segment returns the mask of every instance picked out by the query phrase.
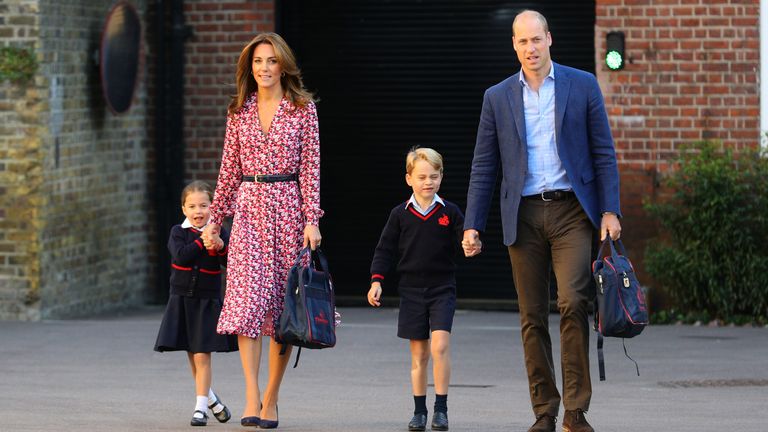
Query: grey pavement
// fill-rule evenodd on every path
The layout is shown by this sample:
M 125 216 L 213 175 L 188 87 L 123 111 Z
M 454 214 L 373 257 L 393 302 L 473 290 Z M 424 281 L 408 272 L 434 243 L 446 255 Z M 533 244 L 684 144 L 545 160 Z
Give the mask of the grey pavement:
M 0 431 L 188 431 L 194 404 L 194 386 L 184 353 L 157 353 L 152 350 L 162 311 L 159 307 L 93 319 L 36 322 L 0 322 Z M 634 365 L 624 357 L 621 340 L 606 339 L 607 382 L 598 382 L 594 334 L 591 340 L 593 400 L 587 417 L 598 432 L 765 431 L 768 425 L 768 328 L 652 326 L 637 338 L 626 341 L 630 354 L 640 363 L 640 377 L 635 374 Z M 287 371 L 281 394 L 279 431 L 404 431 L 412 410 L 407 342 L 395 337 L 397 309 L 345 308 L 336 348 L 316 351 L 303 350 L 299 367 Z M 519 331 L 519 315 L 510 312 L 457 311 L 451 344 L 453 372 L 449 403 L 450 431 L 526 431 L 533 420 L 527 389 Z M 204 431 L 244 431 L 239 424 L 244 394 L 238 353 L 214 354 L 214 389 L 233 411 L 233 419 L 225 425 L 211 419 Z M 558 347 L 557 314 L 550 316 L 554 347 Z M 432 387 L 427 400 L 430 411 L 434 399 Z

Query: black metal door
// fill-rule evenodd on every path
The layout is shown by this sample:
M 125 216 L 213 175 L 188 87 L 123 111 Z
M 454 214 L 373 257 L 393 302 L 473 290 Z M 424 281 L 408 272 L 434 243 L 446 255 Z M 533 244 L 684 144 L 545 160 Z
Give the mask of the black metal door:
M 338 293 L 363 296 L 368 288 L 370 259 L 391 207 L 407 199 L 411 192 L 404 180 L 406 150 L 415 145 L 436 148 L 445 158 L 445 176 L 440 195 L 464 208 L 478 119 L 485 89 L 518 71 L 520 67 L 511 45 L 511 22 L 520 9 L 535 8 L 547 16 L 553 37 L 552 56 L 556 62 L 594 72 L 594 42 L 595 2 L 577 0 L 540 3 L 459 0 L 449 1 L 390 1 L 356 0 L 332 1 L 288 0 L 277 3 L 277 28 L 296 52 L 307 87 L 318 95 L 322 154 L 322 206 L 326 212 L 321 224 L 324 248 L 329 257 Z M 508 254 L 502 243 L 497 191 L 484 238 L 485 253 L 462 263 L 458 275 L 458 293 L 461 298 L 514 298 Z

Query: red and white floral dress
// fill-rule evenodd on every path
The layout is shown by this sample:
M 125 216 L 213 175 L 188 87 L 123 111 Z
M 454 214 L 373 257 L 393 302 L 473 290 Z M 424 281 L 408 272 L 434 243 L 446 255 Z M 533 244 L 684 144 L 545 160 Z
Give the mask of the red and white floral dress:
M 225 217 L 234 216 L 230 238 L 225 297 L 216 332 L 223 334 L 237 334 L 255 338 L 260 335 L 273 336 L 276 322 L 283 308 L 284 288 L 288 273 L 302 245 L 304 227 L 309 224 L 317 225 L 324 212 L 320 208 L 320 158 L 318 122 L 315 104 L 310 102 L 304 107 L 295 106 L 285 97 L 281 100 L 268 131 L 262 131 L 258 113 L 257 94 L 253 93 L 245 102 L 240 112 L 228 116 L 220 171 L 213 202 L 210 208 L 212 222 L 220 225 Z M 298 173 L 298 181 L 268 183 L 242 182 L 242 175 L 289 174 Z

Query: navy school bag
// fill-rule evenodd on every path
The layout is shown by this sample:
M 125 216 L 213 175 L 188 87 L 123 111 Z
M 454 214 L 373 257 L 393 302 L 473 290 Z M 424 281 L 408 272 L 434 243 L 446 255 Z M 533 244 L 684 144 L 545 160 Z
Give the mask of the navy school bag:
M 621 337 L 623 344 L 625 338 L 631 338 L 640 334 L 650 321 L 644 294 L 636 276 L 634 269 L 628 257 L 620 240 L 614 241 L 607 235 L 598 252 L 597 257 L 592 266 L 592 272 L 597 286 L 595 316 L 595 323 L 594 327 L 598 334 L 598 341 L 597 345 L 600 380 L 605 381 L 605 374 L 603 350 L 603 337 Z M 634 361 L 628 354 L 624 345 L 624 353 L 630 360 Z M 636 371 L 639 377 L 639 367 L 635 361 Z
M 288 344 L 299 347 L 294 367 L 298 364 L 301 348 L 317 349 L 333 347 L 336 343 L 335 324 L 335 296 L 326 258 L 319 248 L 313 252 L 307 246 L 299 254 L 289 272 L 285 291 L 284 308 L 280 316 L 277 328 L 276 341 L 282 344 L 281 354 L 285 353 Z M 315 265 L 312 255 L 316 257 L 320 264 L 320 269 Z M 309 255 L 308 264 L 303 264 L 305 255 Z

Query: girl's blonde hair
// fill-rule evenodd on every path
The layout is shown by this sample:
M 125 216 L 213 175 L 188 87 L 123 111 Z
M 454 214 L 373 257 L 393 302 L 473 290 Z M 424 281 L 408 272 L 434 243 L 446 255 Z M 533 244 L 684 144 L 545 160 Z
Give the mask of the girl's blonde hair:
M 232 100 L 228 108 L 228 113 L 233 114 L 239 112 L 249 95 L 258 90 L 258 86 L 252 74 L 253 53 L 257 46 L 264 43 L 272 45 L 278 63 L 282 70 L 280 81 L 288 99 L 294 106 L 303 107 L 314 99 L 312 94 L 304 88 L 300 70 L 297 65 L 294 53 L 282 37 L 275 33 L 265 32 L 259 34 L 246 45 L 241 52 L 237 65 L 235 84 L 238 93 L 232 96 Z
M 407 174 L 411 174 L 414 168 L 415 163 L 419 160 L 427 161 L 434 169 L 439 171 L 442 175 L 443 171 L 443 158 L 438 152 L 430 148 L 421 148 L 417 146 L 410 149 L 406 158 L 406 170 Z
M 209 184 L 203 181 L 198 180 L 190 183 L 182 190 L 181 197 L 181 203 L 182 207 L 184 206 L 186 199 L 188 195 L 194 192 L 203 192 L 207 194 L 211 203 L 213 200 L 213 190 Z

